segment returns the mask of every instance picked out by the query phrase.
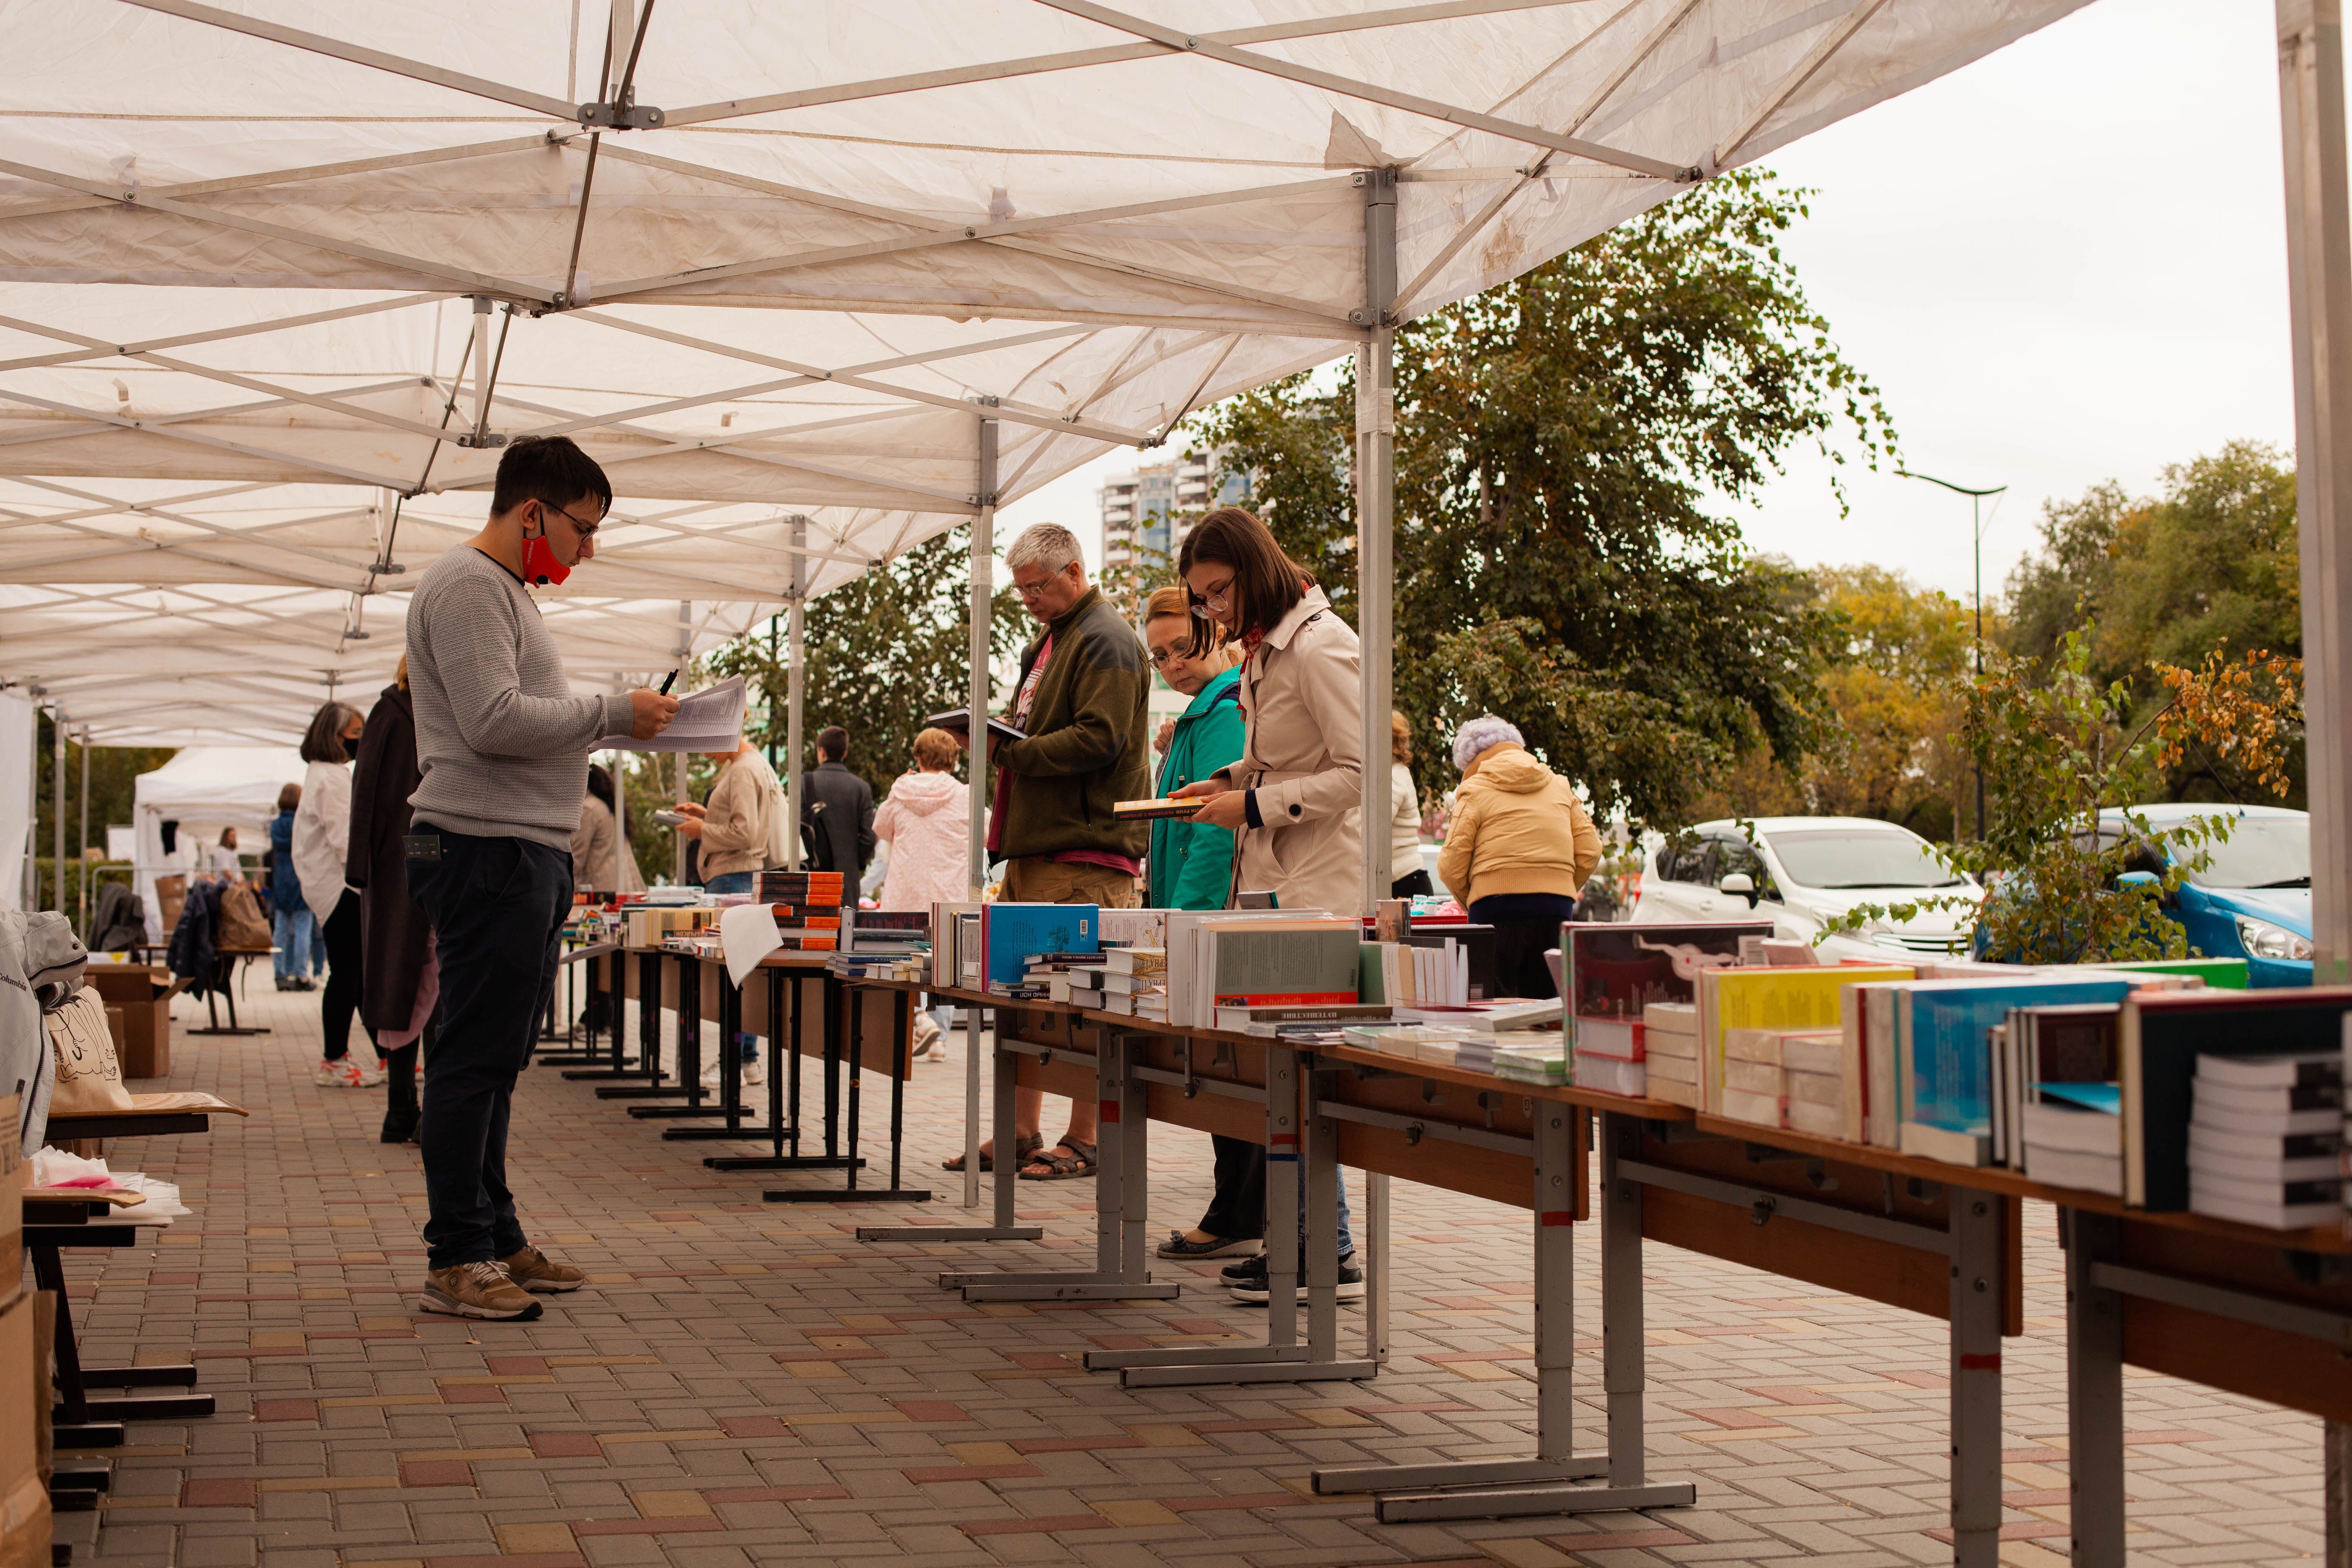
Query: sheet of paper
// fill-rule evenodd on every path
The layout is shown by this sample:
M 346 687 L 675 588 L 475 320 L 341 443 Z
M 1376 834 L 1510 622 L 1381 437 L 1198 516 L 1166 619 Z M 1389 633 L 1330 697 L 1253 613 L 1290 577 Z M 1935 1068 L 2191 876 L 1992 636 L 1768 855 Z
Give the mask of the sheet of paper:
M 728 907 L 721 912 L 719 921 L 721 942 L 730 979 L 739 990 L 747 977 L 770 954 L 781 946 L 781 932 L 769 904 L 761 902 Z
M 652 741 L 638 741 L 626 734 L 607 737 L 596 742 L 595 750 L 618 750 L 646 752 L 730 752 L 740 748 L 748 700 L 742 678 L 738 676 L 680 699 L 678 710 L 670 725 Z

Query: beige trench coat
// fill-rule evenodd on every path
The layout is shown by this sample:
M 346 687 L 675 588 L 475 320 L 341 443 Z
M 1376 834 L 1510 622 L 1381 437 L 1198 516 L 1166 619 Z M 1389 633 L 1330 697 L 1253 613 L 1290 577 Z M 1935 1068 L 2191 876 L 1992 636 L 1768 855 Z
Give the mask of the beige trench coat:
M 1364 892 L 1360 801 L 1362 706 L 1359 639 L 1318 588 L 1308 593 L 1265 637 L 1243 669 L 1238 696 L 1245 724 L 1244 755 L 1226 773 L 1234 788 L 1255 789 L 1262 827 L 1239 830 L 1234 890 L 1274 890 L 1283 909 L 1319 908 L 1339 914 L 1361 914 Z

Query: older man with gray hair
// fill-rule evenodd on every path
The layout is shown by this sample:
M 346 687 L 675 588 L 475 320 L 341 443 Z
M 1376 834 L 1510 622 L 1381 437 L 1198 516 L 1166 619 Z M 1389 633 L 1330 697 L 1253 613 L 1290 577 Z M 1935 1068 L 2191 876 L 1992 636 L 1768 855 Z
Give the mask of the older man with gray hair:
M 1041 522 L 1024 531 L 1006 552 L 1014 585 L 1043 634 L 1024 651 L 1010 721 L 1025 738 L 992 746 L 991 760 L 999 765 L 987 847 L 992 859 L 1007 861 L 1003 897 L 1007 900 L 1134 908 L 1149 827 L 1114 819 L 1114 805 L 1150 795 L 1147 671 L 1137 633 L 1088 582 L 1075 534 L 1059 525 Z M 1023 1175 L 1040 1180 L 1091 1175 L 1096 1168 L 1096 1107 L 1074 1102 L 1069 1136 L 1024 1163 Z M 1041 1096 L 1027 1089 L 1015 1111 L 1024 1157 L 1040 1129 Z

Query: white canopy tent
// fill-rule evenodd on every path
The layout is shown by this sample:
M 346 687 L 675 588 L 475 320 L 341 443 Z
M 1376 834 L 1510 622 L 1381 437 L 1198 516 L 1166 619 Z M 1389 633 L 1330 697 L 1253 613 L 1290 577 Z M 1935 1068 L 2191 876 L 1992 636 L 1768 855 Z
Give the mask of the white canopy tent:
M 722 624 L 824 587 L 971 518 L 975 703 L 982 700 L 992 509 L 1116 443 L 1158 440 L 1201 403 L 1349 351 L 1360 356 L 1356 415 L 1367 756 L 1380 755 L 1389 700 L 1390 332 L 1396 323 L 1514 277 L 1699 180 L 1949 71 L 2076 7 L 2083 0 L 1454 0 L 1376 9 L 1339 0 L 949 0 L 719 6 L 704 0 L 394 3 L 14 0 L 0 12 L 0 680 L 57 689 L 74 724 L 111 695 L 121 732 L 308 705 L 320 682 L 381 679 L 402 580 L 465 531 L 500 436 L 566 430 L 613 468 L 623 493 L 605 558 L 552 600 L 580 605 L 575 669 L 589 685 L 676 657 L 659 638 L 631 664 L 599 664 L 674 600 Z M 2341 710 L 2352 566 L 2337 545 L 2352 510 L 2352 207 L 2347 206 L 2340 0 L 2279 0 L 2296 334 L 2318 945 L 2325 976 L 2352 962 L 2352 776 Z M 1958 1559 L 1991 1563 L 1998 1542 L 1999 1473 L 1954 1477 Z M 2112 1514 L 2120 1562 L 2120 1499 L 2076 1498 L 2076 1521 Z M 1367 891 L 1385 885 L 1385 854 L 1367 837 Z
M 499 436 L 566 431 L 608 464 L 624 493 L 605 562 L 575 579 L 579 593 L 777 605 L 794 595 L 786 520 L 804 517 L 808 593 L 975 517 L 975 604 L 983 604 L 991 510 L 1118 442 L 1156 442 L 1200 404 L 1351 350 L 1370 351 L 1360 402 L 1368 755 L 1387 701 L 1388 327 L 1523 271 L 1698 180 L 1957 67 L 2072 9 L 2083 0 L 1461 0 L 1372 9 L 1325 0 L 1161 0 L 1148 16 L 1076 0 L 742 7 L 551 0 L 488 8 L 439 0 L 356 13 L 319 5 L 22 0 L 3 8 L 0 198 L 0 580 L 75 598 L 0 608 L 0 648 L 21 616 L 105 627 L 126 590 L 226 581 L 347 595 L 348 618 L 273 623 L 308 646 L 283 667 L 334 681 L 390 662 L 343 633 L 478 513 Z M 226 653 L 193 656 L 174 694 L 255 712 L 261 699 Z M 68 632 L 5 675 L 55 689 L 80 673 Z M 125 712 L 153 704 L 152 674 L 137 670 Z M 77 724 L 108 678 L 92 676 L 67 709 Z
M 157 771 L 137 775 L 133 784 L 134 850 L 133 886 L 142 900 L 151 941 L 163 940 L 154 881 L 158 876 L 203 870 L 209 850 L 224 828 L 236 827 L 247 836 L 264 836 L 278 812 L 278 796 L 285 784 L 301 783 L 307 766 L 291 747 L 233 746 L 184 747 Z M 164 847 L 162 826 L 166 820 L 177 823 L 173 851 Z M 242 839 L 243 852 L 255 853 L 267 843 Z

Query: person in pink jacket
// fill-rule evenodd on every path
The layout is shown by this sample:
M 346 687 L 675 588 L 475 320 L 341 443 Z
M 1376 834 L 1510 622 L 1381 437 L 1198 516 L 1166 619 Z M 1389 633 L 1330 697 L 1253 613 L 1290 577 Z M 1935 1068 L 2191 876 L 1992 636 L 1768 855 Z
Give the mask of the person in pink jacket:
M 889 864 L 877 902 L 885 910 L 928 910 L 934 903 L 965 901 L 970 886 L 969 790 L 953 771 L 960 752 L 956 737 L 944 731 L 927 728 L 917 736 L 913 745 L 915 769 L 895 780 L 888 796 L 875 813 L 873 826 L 877 840 L 889 845 Z M 931 1010 L 941 1034 L 919 1031 L 916 1059 L 944 1058 L 943 1035 L 952 1023 L 952 1008 L 940 1005 Z

